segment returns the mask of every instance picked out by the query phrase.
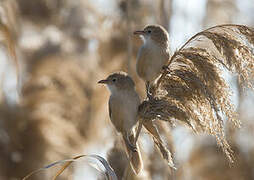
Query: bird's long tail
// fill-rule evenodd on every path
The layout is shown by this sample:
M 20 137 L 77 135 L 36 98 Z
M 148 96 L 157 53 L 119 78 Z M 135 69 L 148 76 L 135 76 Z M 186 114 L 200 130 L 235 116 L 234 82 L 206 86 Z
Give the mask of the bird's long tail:
M 143 169 L 143 164 L 141 156 L 140 149 L 138 143 L 137 143 L 134 145 L 135 138 L 135 134 L 133 129 L 132 131 L 128 133 L 128 138 L 124 138 L 123 137 L 124 141 L 127 151 L 128 155 L 130 159 L 130 163 L 132 168 L 136 175 L 137 174 L 141 171 L 142 167 Z M 135 146 L 136 146 L 136 151 L 132 151 L 130 148 L 129 143 L 130 143 Z

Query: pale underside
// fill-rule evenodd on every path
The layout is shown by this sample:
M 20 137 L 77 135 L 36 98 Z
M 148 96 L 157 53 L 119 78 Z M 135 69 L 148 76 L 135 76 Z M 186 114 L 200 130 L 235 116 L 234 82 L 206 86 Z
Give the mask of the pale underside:
M 158 46 L 151 42 L 146 42 L 140 49 L 138 53 L 137 59 L 136 70 L 137 68 L 137 73 L 144 81 L 148 81 L 152 82 L 153 81 L 157 78 L 160 73 L 163 66 L 164 65 L 168 62 L 169 58 L 169 49 L 167 48 L 162 48 Z
M 138 108 L 140 101 L 139 97 L 135 91 L 131 92 L 128 92 L 123 90 L 123 92 L 111 95 L 109 101 L 109 112 L 110 118 L 115 127 L 118 132 L 121 132 L 130 131 L 134 126 L 137 122 L 137 116 Z

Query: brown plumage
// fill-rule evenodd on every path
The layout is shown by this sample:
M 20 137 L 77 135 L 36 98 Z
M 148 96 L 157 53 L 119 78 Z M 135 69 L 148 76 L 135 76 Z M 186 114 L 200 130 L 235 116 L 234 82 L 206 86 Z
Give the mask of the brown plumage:
M 142 162 L 140 153 L 138 145 L 134 143 L 135 139 L 135 131 L 134 129 L 138 121 L 137 116 L 138 112 L 138 108 L 140 101 L 139 97 L 135 89 L 135 83 L 126 73 L 122 72 L 117 72 L 119 73 L 114 73 L 108 76 L 107 79 L 99 81 L 98 83 L 106 84 L 111 93 L 109 101 L 109 114 L 111 121 L 115 127 L 117 131 L 121 133 L 125 144 L 126 145 L 127 153 L 130 159 L 131 164 L 135 173 L 138 174 L 142 168 Z
M 139 35 L 140 35 L 144 43 L 140 48 L 138 53 L 136 67 L 137 73 L 141 79 L 142 78 L 146 83 L 148 89 L 149 88 L 149 84 L 155 80 L 158 77 L 163 66 L 166 64 L 170 57 L 169 42 L 169 36 L 167 32 L 162 26 L 158 25 L 148 25 L 141 31 L 135 31 L 134 34 Z

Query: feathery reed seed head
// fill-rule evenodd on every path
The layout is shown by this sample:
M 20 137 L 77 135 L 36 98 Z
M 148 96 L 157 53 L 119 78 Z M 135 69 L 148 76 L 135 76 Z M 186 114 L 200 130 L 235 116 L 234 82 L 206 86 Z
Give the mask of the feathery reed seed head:
M 230 100 L 230 89 L 223 76 L 223 67 L 232 73 L 236 73 L 241 81 L 241 86 L 246 86 L 251 87 L 251 82 L 254 77 L 254 29 L 245 26 L 235 25 L 222 25 L 210 28 L 199 33 L 194 36 L 172 56 L 166 68 L 162 70 L 161 75 L 155 85 L 151 88 L 154 98 L 143 102 L 140 107 L 139 112 L 140 117 L 148 121 L 158 119 L 171 122 L 174 119 L 185 122 L 189 126 L 196 132 L 205 132 L 215 136 L 219 145 L 220 145 L 230 161 L 233 162 L 233 157 L 231 148 L 225 139 L 223 117 L 224 116 L 236 126 L 240 127 L 240 122 L 237 117 L 234 107 Z

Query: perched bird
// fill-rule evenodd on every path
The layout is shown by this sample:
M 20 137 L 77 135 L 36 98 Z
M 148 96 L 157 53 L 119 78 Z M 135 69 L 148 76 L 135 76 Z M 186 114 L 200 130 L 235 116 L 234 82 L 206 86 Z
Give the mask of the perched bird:
M 99 81 L 98 83 L 106 84 L 111 94 L 109 100 L 109 115 L 112 122 L 117 131 L 121 133 L 126 146 L 127 152 L 129 156 L 132 168 L 137 175 L 143 167 L 141 156 L 138 145 L 134 144 L 135 138 L 135 128 L 138 121 L 137 117 L 138 115 L 138 107 L 140 103 L 139 97 L 135 89 L 135 84 L 131 77 L 127 73 L 123 72 L 118 72 L 110 75 L 104 80 Z
M 148 98 L 150 94 L 149 89 L 150 83 L 152 82 L 158 77 L 163 66 L 166 64 L 170 57 L 169 41 L 169 37 L 168 33 L 162 26 L 158 25 L 149 25 L 144 28 L 144 30 L 134 32 L 135 35 L 140 35 L 143 41 L 143 45 L 139 49 L 137 57 L 136 70 L 139 77 L 143 79 L 146 83 L 146 87 Z

